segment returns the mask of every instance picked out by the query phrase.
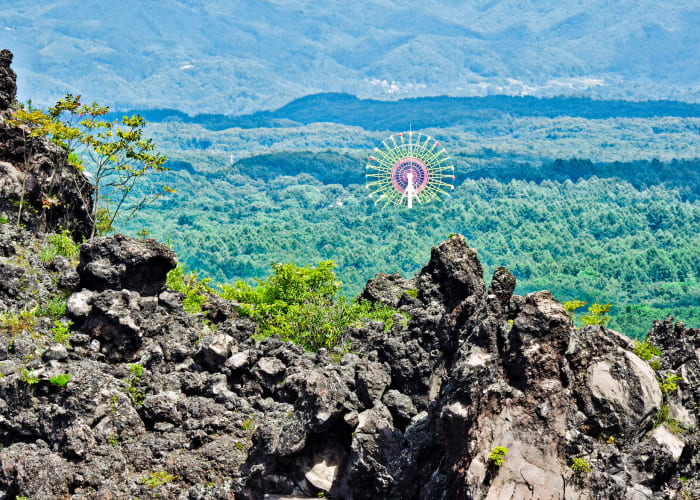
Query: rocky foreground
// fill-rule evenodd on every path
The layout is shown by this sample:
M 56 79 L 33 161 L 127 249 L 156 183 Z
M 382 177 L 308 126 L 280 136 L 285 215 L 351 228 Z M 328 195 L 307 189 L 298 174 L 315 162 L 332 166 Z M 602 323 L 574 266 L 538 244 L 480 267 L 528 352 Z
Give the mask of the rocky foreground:
M 5 498 L 177 498 L 188 499 L 261 498 L 265 494 L 316 496 L 321 493 L 337 498 L 696 498 L 700 487 L 697 422 L 700 397 L 700 331 L 669 321 L 655 323 L 649 339 L 663 349 L 656 370 L 634 354 L 630 339 L 599 326 L 573 329 L 562 306 L 547 291 L 514 296 L 515 279 L 504 267 L 497 270 L 487 291 L 478 258 L 459 235 L 434 248 L 429 262 L 413 281 L 381 274 L 368 283 L 363 297 L 397 307 L 412 319 L 386 330 L 381 322 L 348 329 L 351 348 L 337 363 L 327 352 L 311 353 L 275 337 L 254 341 L 254 322 L 237 314 L 235 305 L 211 295 L 202 314 L 190 315 L 182 309 L 183 296 L 165 287 L 166 273 L 177 264 L 172 250 L 153 241 L 125 237 L 99 238 L 81 246 L 78 268 L 59 255 L 44 265 L 34 249 L 43 247 L 43 235 L 0 224 L 0 304 L 4 312 L 18 312 L 70 287 L 65 320 L 73 320 L 68 347 L 51 339 L 51 320 L 40 318 L 29 328 L 0 337 L 0 440 L 0 497 Z M 487 457 L 496 446 L 509 448 L 501 467 L 495 466 Z M 660 390 L 660 382 L 675 374 L 681 377 L 675 390 Z M 50 382 L 52 377 L 69 373 L 71 378 L 64 389 Z M 661 406 L 666 406 L 674 425 L 657 421 Z M 574 458 L 584 459 L 591 471 L 572 470 Z M 405 291 L 418 290 L 415 299 Z
M 575 330 L 561 305 L 546 291 L 514 296 L 515 278 L 504 267 L 496 270 L 487 289 L 481 264 L 462 236 L 456 235 L 434 248 L 429 262 L 412 281 L 383 273 L 368 282 L 362 296 L 369 301 L 394 306 L 411 319 L 398 314 L 390 329 L 375 321 L 347 328 L 348 351 L 341 356 L 327 352 L 310 353 L 276 337 L 254 340 L 255 323 L 239 314 L 236 304 L 209 293 L 202 312 L 191 316 L 183 308 L 183 295 L 166 287 L 166 274 L 177 265 L 174 252 L 157 242 L 119 236 L 95 239 L 81 246 L 78 259 L 47 255 L 47 231 L 69 226 L 77 240 L 86 232 L 90 185 L 80 174 L 51 167 L 63 154 L 46 141 L 25 142 L 21 130 L 7 123 L 15 91 L 9 51 L 0 55 L 0 211 L 12 215 L 22 185 L 31 187 L 21 229 L 9 217 L 0 230 L 0 499 L 103 499 L 150 498 L 199 499 L 262 498 L 267 495 L 372 499 L 535 498 L 700 499 L 699 409 L 700 397 L 700 331 L 669 320 L 655 323 L 648 339 L 662 351 L 646 361 L 637 356 L 632 340 L 597 325 Z M 42 212 L 41 199 L 48 194 L 60 198 L 55 214 Z M 498 447 L 508 448 L 499 461 L 491 454 Z

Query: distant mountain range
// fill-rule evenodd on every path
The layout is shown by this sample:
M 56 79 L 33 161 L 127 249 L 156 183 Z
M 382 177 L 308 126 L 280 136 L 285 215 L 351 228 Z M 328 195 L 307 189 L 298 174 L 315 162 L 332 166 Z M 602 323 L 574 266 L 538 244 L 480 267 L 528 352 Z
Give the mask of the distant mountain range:
M 700 118 L 700 104 L 671 101 L 610 101 L 576 97 L 539 98 L 530 96 L 518 97 L 500 95 L 481 97 L 431 97 L 403 99 L 393 101 L 366 99 L 339 93 L 325 93 L 312 95 L 297 99 L 274 111 L 262 111 L 246 115 L 232 116 L 211 113 L 191 115 L 175 109 L 133 109 L 111 113 L 112 118 L 139 113 L 150 122 L 178 122 L 199 124 L 210 130 L 223 130 L 229 128 L 275 128 L 323 122 L 328 122 L 362 127 L 366 130 L 400 130 L 449 127 L 455 125 L 472 125 L 489 120 L 510 117 L 544 117 L 551 118 L 566 116 L 590 119 L 671 117 L 690 118 Z
M 669 99 L 700 103 L 700 66 L 697 62 L 697 49 L 700 45 L 700 5 L 697 1 L 659 2 L 648 0 L 594 1 L 551 0 L 523 3 L 515 0 L 443 1 L 374 0 L 357 2 L 290 0 L 247 1 L 199 0 L 88 2 L 77 0 L 4 0 L 0 14 L 0 45 L 14 51 L 22 99 L 32 98 L 44 105 L 71 91 L 114 107 L 173 108 L 190 113 L 244 114 L 279 107 L 292 100 L 313 93 L 338 92 L 381 99 L 433 95 L 467 96 L 496 94 L 549 96 L 581 95 L 610 99 Z

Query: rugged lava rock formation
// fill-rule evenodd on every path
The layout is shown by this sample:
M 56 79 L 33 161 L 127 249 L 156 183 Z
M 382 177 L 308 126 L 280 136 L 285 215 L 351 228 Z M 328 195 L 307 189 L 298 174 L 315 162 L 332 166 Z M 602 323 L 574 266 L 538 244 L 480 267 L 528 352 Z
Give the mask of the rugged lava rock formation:
M 413 281 L 382 274 L 369 282 L 365 295 L 396 304 L 412 318 L 387 330 L 379 322 L 348 330 L 352 350 L 335 363 L 327 352 L 311 353 L 271 336 L 261 342 L 251 339 L 256 325 L 212 297 L 204 313 L 192 316 L 183 311 L 181 295 L 164 287 L 165 274 L 176 264 L 171 251 L 158 243 L 125 237 L 99 238 L 82 247 L 78 272 L 60 259 L 43 265 L 33 252 L 42 245 L 42 235 L 0 224 L 2 242 L 16 252 L 0 259 L 0 283 L 12 282 L 17 260 L 31 263 L 21 276 L 24 285 L 50 295 L 58 281 L 73 283 L 66 314 L 73 322 L 69 348 L 52 340 L 50 321 L 41 319 L 28 331 L 0 337 L 0 440 L 0 497 L 59 498 L 181 498 L 186 499 L 261 498 L 265 494 L 315 496 L 321 491 L 338 498 L 670 498 L 698 491 L 698 419 L 700 331 L 669 321 L 655 323 L 650 338 L 663 349 L 658 372 L 632 352 L 633 344 L 626 337 L 597 326 L 573 330 L 561 305 L 546 291 L 520 297 L 511 294 L 516 281 L 506 269 L 498 268 L 487 292 L 477 255 L 459 235 L 434 248 L 429 262 Z M 654 425 L 655 416 L 663 404 L 686 431 Z M 501 468 L 489 463 L 488 455 L 498 445 L 509 449 Z M 662 395 L 658 380 L 679 374 L 678 389 Z M 3 287 L 0 298 L 7 310 L 20 311 L 23 306 Z M 586 475 L 570 469 L 573 458 L 583 458 L 593 468 Z M 50 383 L 49 378 L 69 372 L 72 377 L 64 389 Z M 39 379 L 29 385 L 23 369 Z

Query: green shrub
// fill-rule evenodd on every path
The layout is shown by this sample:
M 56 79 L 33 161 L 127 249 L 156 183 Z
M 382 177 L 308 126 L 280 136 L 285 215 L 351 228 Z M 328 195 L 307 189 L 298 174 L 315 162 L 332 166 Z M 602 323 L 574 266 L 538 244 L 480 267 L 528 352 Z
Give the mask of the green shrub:
M 588 308 L 588 314 L 582 317 L 581 321 L 584 326 L 593 325 L 597 325 L 606 326 L 610 319 L 610 315 L 607 315 L 611 308 L 611 304 L 600 304 L 596 302 Z
M 73 322 L 69 321 L 65 324 L 58 320 L 54 320 L 54 327 L 50 330 L 54 335 L 54 341 L 58 343 L 67 343 L 70 336 L 70 328 L 73 324 Z
M 176 476 L 172 476 L 167 473 L 168 472 L 162 471 L 151 473 L 141 479 L 141 482 L 150 488 L 155 488 L 159 486 L 163 485 L 172 480 L 176 479 Z
M 70 373 L 65 373 L 67 374 L 60 374 L 56 376 L 49 379 L 50 383 L 54 385 L 59 387 L 64 388 L 66 387 L 68 383 L 70 378 Z
M 258 324 L 256 338 L 260 339 L 276 334 L 283 340 L 290 340 L 310 351 L 316 351 L 321 348 L 332 349 L 340 344 L 345 327 L 361 325 L 364 320 L 383 321 L 386 329 L 392 326 L 396 309 L 363 301 L 352 301 L 337 295 L 341 289 L 341 284 L 337 279 L 332 261 L 322 261 L 316 266 L 301 267 L 294 264 L 273 264 L 273 274 L 265 280 L 260 280 L 255 288 L 239 280 L 233 285 L 222 285 L 221 296 L 228 300 L 235 300 L 241 304 L 240 312 L 255 319 Z
M 166 285 L 173 290 L 184 294 L 183 305 L 184 310 L 192 315 L 201 312 L 203 303 L 207 300 L 206 292 L 210 292 L 213 290 L 207 285 L 211 279 L 207 278 L 200 280 L 194 271 L 188 273 L 182 264 L 178 264 L 175 269 L 172 269 L 168 274 L 166 280 Z
M 575 300 L 570 301 L 566 301 L 562 303 L 572 326 L 574 325 L 575 311 L 580 308 L 586 305 L 586 301 Z
M 113 433 L 109 435 L 108 440 L 109 444 L 113 447 L 117 447 L 119 442 L 119 439 L 117 435 Z
M 579 457 L 580 458 L 574 458 L 570 467 L 577 475 L 582 476 L 589 473 L 592 469 L 589 463 L 583 458 Z
M 39 383 L 39 377 L 35 374 L 33 370 L 27 370 L 26 368 L 22 368 L 21 373 L 21 378 L 20 376 L 21 381 L 25 383 L 30 386 Z
M 8 223 L 8 219 L 6 215 L 4 214 L 0 214 L 0 224 L 6 224 Z
M 675 391 L 678 389 L 677 382 L 683 379 L 677 375 L 673 374 L 668 376 L 667 376 L 665 380 L 659 384 L 662 392 L 665 396 L 669 391 Z
M 500 446 L 496 446 L 491 452 L 488 457 L 489 462 L 495 466 L 500 467 L 504 462 L 505 457 L 510 449 Z
M 633 351 L 638 357 L 648 362 L 653 356 L 661 356 L 661 349 L 651 344 L 649 340 L 645 339 L 643 342 L 635 341 L 634 347 Z
M 407 294 L 407 295 L 413 298 L 417 298 L 418 296 L 418 290 L 416 289 L 409 289 L 404 292 Z
M 51 262 L 56 255 L 61 255 L 72 260 L 78 256 L 79 249 L 79 245 L 74 242 L 68 230 L 65 230 L 58 234 L 51 234 L 47 235 L 47 244 L 40 253 L 41 260 L 45 263 Z

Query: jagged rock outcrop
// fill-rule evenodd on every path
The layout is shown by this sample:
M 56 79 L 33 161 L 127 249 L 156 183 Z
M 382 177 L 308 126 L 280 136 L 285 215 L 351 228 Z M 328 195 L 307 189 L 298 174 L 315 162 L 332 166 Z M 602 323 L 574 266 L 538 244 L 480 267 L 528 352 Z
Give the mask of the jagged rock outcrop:
M 77 269 L 80 279 L 80 288 L 97 291 L 126 289 L 137 292 L 141 295 L 157 295 L 164 286 L 168 272 L 177 266 L 175 254 L 171 249 L 151 239 L 141 241 L 119 234 L 108 238 L 95 238 L 80 246 L 80 263 Z
M 10 122 L 16 99 L 16 75 L 10 67 L 13 57 L 10 51 L 3 49 L 0 53 L 0 214 L 16 223 L 20 204 L 22 205 L 21 222 L 26 228 L 52 232 L 67 228 L 77 241 L 90 234 L 91 224 L 89 218 L 92 200 L 93 187 L 80 170 L 69 164 L 66 151 L 42 136 L 30 137 L 30 131 L 24 126 L 15 126 Z
M 669 321 L 655 323 L 649 339 L 663 348 L 657 371 L 634 354 L 632 341 L 600 326 L 572 329 L 563 307 L 546 291 L 514 296 L 514 277 L 503 268 L 497 269 L 487 292 L 477 254 L 458 234 L 434 248 L 429 262 L 413 281 L 382 274 L 368 284 L 366 299 L 395 304 L 401 312 L 390 329 L 371 321 L 347 330 L 352 349 L 335 362 L 327 351 L 312 353 L 275 337 L 254 341 L 255 324 L 213 296 L 206 303 L 211 310 L 193 316 L 183 311 L 181 294 L 163 288 L 165 275 L 175 262 L 171 251 L 159 243 L 121 237 L 97 239 L 82 246 L 79 284 L 73 280 L 64 321 L 73 320 L 68 346 L 56 341 L 51 320 L 45 317 L 19 331 L 0 331 L 0 497 L 101 499 L 136 496 L 191 499 L 262 498 L 265 494 L 316 497 L 319 492 L 347 499 L 540 498 L 691 498 L 700 485 L 697 429 L 700 373 L 700 332 Z M 42 263 L 31 248 L 41 248 L 41 235 L 0 226 L 0 284 L 18 279 L 41 294 L 59 294 L 59 278 L 76 272 L 67 262 Z M 500 468 L 488 456 L 497 445 L 509 448 Z M 658 382 L 676 374 L 678 389 L 661 391 Z M 11 312 L 22 309 L 8 292 L 0 298 Z M 71 378 L 63 388 L 50 382 L 51 377 L 69 372 Z M 590 472 L 572 470 L 573 458 L 584 459 Z M 23 259 L 31 263 L 28 269 L 17 264 Z M 217 321 L 204 321 L 214 310 Z
M 16 83 L 16 74 L 10 67 L 13 59 L 13 55 L 8 49 L 0 50 L 0 111 L 5 111 L 12 105 L 16 97 L 17 88 Z

